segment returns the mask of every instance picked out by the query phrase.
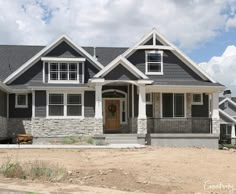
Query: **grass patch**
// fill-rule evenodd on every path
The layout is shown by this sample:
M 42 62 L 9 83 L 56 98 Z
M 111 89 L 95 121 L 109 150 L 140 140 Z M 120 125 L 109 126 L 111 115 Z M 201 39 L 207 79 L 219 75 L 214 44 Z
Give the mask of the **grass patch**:
M 65 137 L 62 142 L 62 144 L 82 144 L 80 145 L 89 144 L 95 144 L 95 142 L 92 136 L 72 136 L 68 137 Z
M 36 161 L 24 163 L 21 163 L 17 161 L 13 161 L 13 160 L 8 158 L 5 162 L 3 162 L 0 168 L 0 172 L 4 177 L 11 178 L 18 178 L 22 179 L 39 180 L 46 181 L 57 182 L 65 180 L 68 175 L 66 169 L 62 168 L 57 165 L 48 162 L 42 161 Z
M 231 149 L 236 149 L 236 145 L 232 144 L 224 144 L 222 146 L 230 149 L 233 148 Z

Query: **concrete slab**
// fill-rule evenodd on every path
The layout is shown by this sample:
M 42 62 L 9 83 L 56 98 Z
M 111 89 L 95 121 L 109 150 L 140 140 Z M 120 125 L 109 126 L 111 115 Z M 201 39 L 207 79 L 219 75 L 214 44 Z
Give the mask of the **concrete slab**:
M 123 149 L 140 148 L 145 148 L 145 146 L 144 145 L 136 144 L 116 144 L 102 145 L 95 146 L 97 145 L 44 145 L 34 144 L 30 145 L 16 144 L 1 144 L 0 147 L 0 149 Z

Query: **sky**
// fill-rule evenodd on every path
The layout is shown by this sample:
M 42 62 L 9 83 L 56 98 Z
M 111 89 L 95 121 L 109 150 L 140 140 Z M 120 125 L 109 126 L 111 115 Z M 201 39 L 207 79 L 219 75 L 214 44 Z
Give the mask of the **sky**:
M 74 40 L 78 45 L 85 46 L 113 46 L 130 47 L 154 27 L 187 54 L 191 58 L 203 69 L 216 80 L 232 90 L 234 96 L 236 96 L 236 8 L 236 0 L 133 0 L 6 0 L 0 0 L 0 44 L 8 44 L 47 45 L 61 35 L 66 34 Z

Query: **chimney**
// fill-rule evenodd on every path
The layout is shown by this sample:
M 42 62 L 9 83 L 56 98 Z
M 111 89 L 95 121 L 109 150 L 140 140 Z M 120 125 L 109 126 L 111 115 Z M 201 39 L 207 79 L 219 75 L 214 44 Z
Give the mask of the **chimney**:
M 223 94 L 225 98 L 230 98 L 231 100 L 231 90 L 225 90 Z
M 97 59 L 96 52 L 96 47 L 93 48 L 94 53 L 93 51 L 93 56 L 96 60 Z

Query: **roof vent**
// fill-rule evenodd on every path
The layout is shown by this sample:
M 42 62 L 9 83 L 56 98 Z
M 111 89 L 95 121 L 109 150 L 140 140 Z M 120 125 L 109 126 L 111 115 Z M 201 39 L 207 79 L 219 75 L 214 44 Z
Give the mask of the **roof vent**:
M 225 98 L 231 98 L 231 90 L 225 90 L 223 94 Z

